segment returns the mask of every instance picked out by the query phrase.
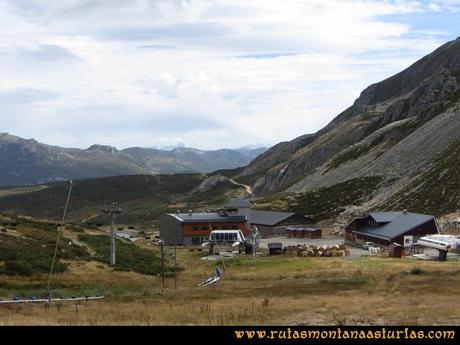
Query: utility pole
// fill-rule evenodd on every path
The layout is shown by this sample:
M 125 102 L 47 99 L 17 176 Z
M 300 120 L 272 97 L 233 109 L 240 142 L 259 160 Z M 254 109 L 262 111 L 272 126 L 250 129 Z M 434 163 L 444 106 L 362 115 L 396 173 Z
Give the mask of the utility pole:
M 113 265 L 112 266 L 116 264 L 116 258 L 115 237 L 115 219 L 116 215 L 121 213 L 122 212 L 121 208 L 118 207 L 118 203 L 114 202 L 110 205 L 107 205 L 100 209 L 100 211 L 106 214 L 110 214 L 111 216 L 111 230 L 110 241 L 111 245 L 110 258 L 110 265 Z
M 165 261 L 164 252 L 164 244 L 163 240 L 160 239 L 158 243 L 160 248 L 161 258 L 162 279 L 162 284 L 164 290 L 165 287 L 165 270 L 164 259 Z
M 260 240 L 260 235 L 256 226 L 252 225 L 251 233 L 252 251 L 252 259 L 255 260 Z
M 174 250 L 174 286 L 175 292 L 177 289 L 177 246 L 175 243 Z

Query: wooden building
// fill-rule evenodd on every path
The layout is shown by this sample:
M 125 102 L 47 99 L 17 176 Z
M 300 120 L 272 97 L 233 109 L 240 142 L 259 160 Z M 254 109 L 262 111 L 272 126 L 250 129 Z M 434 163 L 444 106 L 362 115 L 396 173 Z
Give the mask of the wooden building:
M 306 227 L 313 224 L 313 220 L 309 217 L 298 214 L 297 213 L 251 209 L 251 204 L 247 201 L 240 198 L 234 198 L 217 213 L 194 213 L 190 211 L 189 213 L 172 213 L 164 215 L 160 218 L 160 236 L 164 240 L 166 245 L 199 245 L 208 239 L 211 230 L 234 230 L 238 229 L 242 230 L 245 236 L 250 235 L 252 225 L 257 226 L 262 237 L 286 235 L 287 227 L 292 226 L 301 226 Z
M 389 256 L 391 257 L 398 258 L 402 258 L 405 254 L 405 247 L 397 243 L 393 243 L 389 245 Z
M 318 238 L 322 238 L 322 233 L 321 229 L 312 227 L 287 227 L 286 230 L 288 239 L 289 238 L 308 238 L 313 239 Z
M 281 255 L 283 251 L 283 244 L 281 243 L 268 243 L 269 254 L 270 256 L 275 255 Z
M 291 226 L 304 226 L 313 224 L 313 220 L 309 217 L 300 214 L 289 212 L 272 211 L 264 210 L 253 210 L 251 209 L 249 214 L 248 221 L 251 225 L 256 225 L 262 237 L 278 236 L 287 234 L 287 229 Z
M 371 242 L 378 246 L 388 246 L 392 243 L 396 243 L 400 245 L 404 245 L 404 236 L 413 236 L 414 240 L 429 234 L 438 234 L 439 230 L 434 216 L 407 212 L 404 211 L 400 212 L 376 212 L 370 213 L 367 217 L 357 218 L 352 221 L 345 229 L 345 243 L 351 245 L 360 245 L 365 242 Z

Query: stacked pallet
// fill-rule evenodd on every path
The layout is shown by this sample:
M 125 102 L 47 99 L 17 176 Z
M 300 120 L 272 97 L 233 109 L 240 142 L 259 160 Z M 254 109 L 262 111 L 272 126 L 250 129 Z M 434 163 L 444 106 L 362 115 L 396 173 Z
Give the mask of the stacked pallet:
M 349 251 L 343 243 L 339 245 L 316 246 L 314 245 L 304 245 L 290 246 L 286 247 L 286 253 L 295 253 L 301 257 L 341 257 L 350 255 Z

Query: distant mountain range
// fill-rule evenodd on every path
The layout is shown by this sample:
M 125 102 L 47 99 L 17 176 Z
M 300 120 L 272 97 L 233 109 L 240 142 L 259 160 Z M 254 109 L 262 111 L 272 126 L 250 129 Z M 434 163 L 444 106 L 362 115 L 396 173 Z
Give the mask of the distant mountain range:
M 236 149 L 202 150 L 184 147 L 178 147 L 169 151 L 150 148 L 135 147 L 119 150 L 112 146 L 93 145 L 86 149 L 65 148 L 43 144 L 33 139 L 25 139 L 6 133 L 0 133 L 0 185 L 17 185 L 36 184 L 71 179 L 90 178 L 121 175 L 140 174 L 206 173 L 221 169 L 230 169 L 244 166 L 260 154 L 264 152 L 267 148 L 246 148 Z

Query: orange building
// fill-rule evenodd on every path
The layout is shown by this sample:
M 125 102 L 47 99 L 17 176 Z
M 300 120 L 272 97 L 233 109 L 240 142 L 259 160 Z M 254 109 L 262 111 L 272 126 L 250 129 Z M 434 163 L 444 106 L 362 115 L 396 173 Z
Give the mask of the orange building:
M 216 213 L 173 213 L 164 215 L 160 219 L 160 230 L 162 239 L 166 245 L 199 245 L 208 240 L 211 230 L 242 230 L 246 237 L 250 232 L 246 229 L 247 218 L 243 215 L 230 214 L 223 211 Z

